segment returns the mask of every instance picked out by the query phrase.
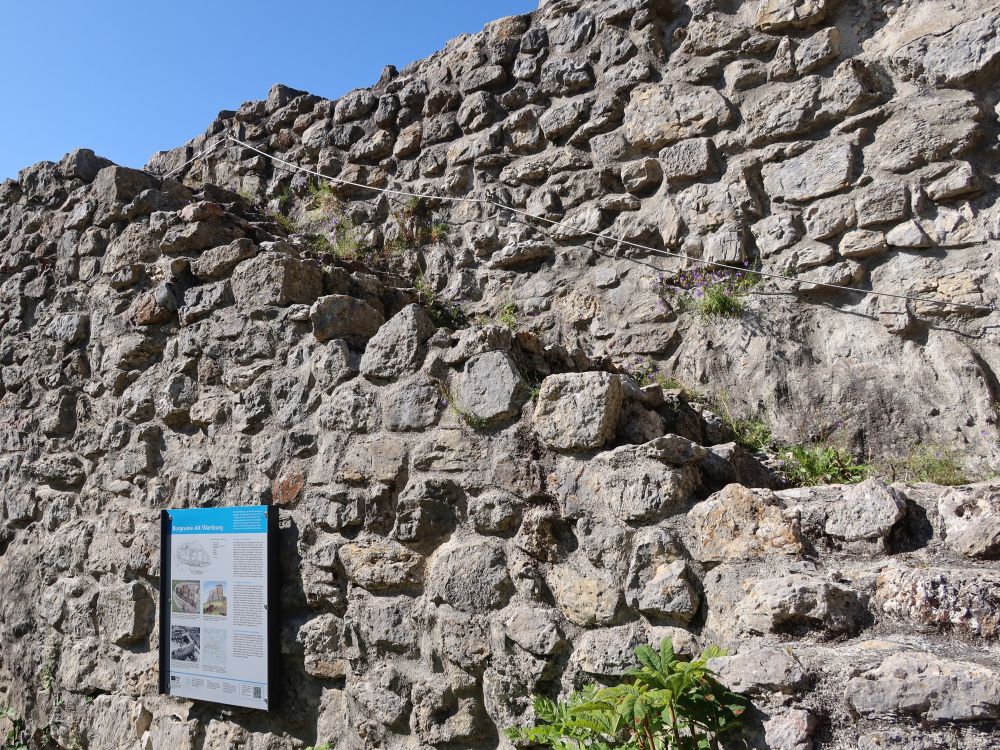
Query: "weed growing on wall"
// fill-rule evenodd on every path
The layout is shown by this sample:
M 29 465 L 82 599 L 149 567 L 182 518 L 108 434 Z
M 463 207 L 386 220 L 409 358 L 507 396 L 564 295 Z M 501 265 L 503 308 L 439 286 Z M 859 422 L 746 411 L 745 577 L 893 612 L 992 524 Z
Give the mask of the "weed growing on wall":
M 850 484 L 862 481 L 869 475 L 871 468 L 867 465 L 859 462 L 850 451 L 827 445 L 798 445 L 785 448 L 779 453 L 782 463 L 782 472 L 789 483 L 795 486 L 809 486 L 827 484 Z
M 964 470 L 959 452 L 954 450 L 932 445 L 922 445 L 916 447 L 903 456 L 887 459 L 876 464 L 876 471 L 888 480 L 911 483 L 926 482 L 947 486 L 966 484 L 973 480 Z
M 629 671 L 620 684 L 609 687 L 591 685 L 556 702 L 539 696 L 534 699 L 535 725 L 527 728 L 511 728 L 506 732 L 509 739 L 561 750 L 697 750 L 718 747 L 717 738 L 738 727 L 748 706 L 747 699 L 722 685 L 707 666 L 708 660 L 725 652 L 712 646 L 696 660 L 684 661 L 677 658 L 670 641 L 665 639 L 658 650 L 643 645 L 634 652 L 641 666 Z
M 746 272 L 700 265 L 695 269 L 681 271 L 673 275 L 660 275 L 657 281 L 661 299 L 682 311 L 692 311 L 704 318 L 714 320 L 741 317 L 745 310 L 745 298 L 752 287 L 759 283 L 759 277 Z
M 0 744 L 0 750 L 27 750 L 27 740 L 24 722 L 13 708 L 0 708 Z

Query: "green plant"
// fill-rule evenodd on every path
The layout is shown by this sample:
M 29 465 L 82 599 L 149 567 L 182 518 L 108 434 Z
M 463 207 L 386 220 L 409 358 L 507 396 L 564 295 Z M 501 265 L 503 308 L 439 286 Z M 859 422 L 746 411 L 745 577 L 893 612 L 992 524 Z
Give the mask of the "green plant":
M 24 722 L 13 708 L 8 707 L 0 709 L 0 750 L 27 750 L 27 741 Z
M 306 750 L 332 750 L 330 743 L 325 742 L 315 746 L 309 746 L 304 749 Z
M 439 384 L 439 404 L 450 410 L 468 425 L 474 429 L 479 430 L 484 429 L 489 426 L 489 422 L 463 409 L 456 404 L 451 393 L 444 384 Z
M 623 368 L 627 374 L 631 375 L 641 387 L 654 384 L 658 385 L 664 390 L 683 389 L 682 384 L 675 378 L 671 376 L 666 376 L 660 371 L 655 362 L 646 357 L 632 357 L 625 364 Z
M 281 211 L 266 210 L 267 216 L 273 220 L 286 234 L 291 234 L 298 231 L 298 227 L 296 223 L 292 218 Z
M 458 305 L 442 300 L 437 293 L 421 273 L 414 281 L 414 286 L 421 304 L 425 307 L 431 320 L 438 327 L 445 327 L 453 329 L 457 329 L 467 326 L 468 318 Z
M 690 271 L 682 271 L 672 276 L 661 275 L 658 280 L 661 300 L 671 299 L 681 311 L 693 311 L 707 319 L 740 318 L 745 310 L 745 298 L 752 287 L 759 283 L 760 279 L 754 274 L 739 270 L 723 268 L 713 270 L 707 267 L 701 266 Z
M 517 319 L 517 304 L 511 301 L 503 305 L 500 310 L 498 317 L 498 323 L 512 331 L 516 331 L 518 326 Z
M 879 475 L 891 480 L 911 483 L 918 482 L 928 482 L 941 485 L 952 486 L 970 483 L 970 478 L 963 468 L 959 452 L 953 449 L 930 445 L 920 445 L 904 456 L 888 459 L 876 465 L 875 470 Z
M 447 240 L 449 234 L 447 225 L 442 222 L 433 222 L 430 228 L 430 239 L 432 243 L 438 244 Z
M 399 228 L 399 233 L 396 241 L 403 249 L 422 246 L 432 243 L 442 242 L 448 238 L 448 226 L 442 222 L 435 222 L 429 204 L 425 198 L 412 197 L 406 201 L 401 210 L 392 214 Z
M 360 251 L 353 222 L 346 216 L 344 207 L 337 197 L 331 185 L 325 181 L 315 185 L 310 183 L 307 187 L 310 199 L 303 221 L 299 223 L 298 229 L 307 235 L 307 239 L 312 250 L 320 256 L 329 255 L 327 262 L 332 261 L 334 257 L 349 260 L 358 259 Z
M 256 193 L 246 188 L 241 188 L 236 192 L 246 204 L 251 207 L 256 207 L 260 204 Z
M 733 434 L 735 442 L 748 449 L 756 452 L 765 451 L 773 446 L 771 427 L 759 419 L 739 417 L 733 413 L 727 396 L 724 394 L 714 399 L 705 399 L 710 407 L 717 412 L 725 425 Z
M 534 702 L 536 726 L 509 728 L 506 733 L 511 740 L 538 744 L 558 750 L 710 750 L 718 747 L 718 737 L 738 726 L 748 706 L 746 699 L 722 685 L 707 666 L 708 659 L 725 652 L 712 646 L 694 661 L 683 661 L 677 658 L 670 641 L 664 638 L 658 651 L 648 646 L 640 646 L 635 653 L 641 666 L 627 673 L 622 683 L 611 687 L 589 686 L 559 702 L 536 696 Z
M 848 484 L 863 481 L 870 471 L 868 466 L 860 462 L 848 451 L 831 446 L 819 445 L 798 445 L 785 448 L 780 453 L 780 457 L 783 462 L 783 472 L 788 481 L 795 486 L 810 486 L 824 484 Z
M 42 692 L 47 695 L 52 695 L 55 681 L 55 673 L 58 665 L 60 650 L 59 645 L 57 641 L 50 641 L 46 648 L 46 654 L 41 675 L 41 684 Z

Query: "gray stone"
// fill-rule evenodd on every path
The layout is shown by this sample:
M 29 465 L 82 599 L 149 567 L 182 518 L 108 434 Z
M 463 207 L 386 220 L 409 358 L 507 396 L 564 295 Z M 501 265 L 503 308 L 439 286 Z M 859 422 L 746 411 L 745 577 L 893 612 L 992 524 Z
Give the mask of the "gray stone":
M 958 87 L 974 80 L 989 70 L 995 70 L 995 63 L 1000 57 L 1000 20 L 984 6 L 977 9 L 985 12 L 979 17 L 933 32 L 923 34 L 893 52 L 889 61 L 907 75 L 939 87 Z
M 845 698 L 854 711 L 866 718 L 892 718 L 906 716 L 929 722 L 954 722 L 994 720 L 1000 717 L 1000 674 L 979 664 L 949 660 L 930 653 L 905 651 L 887 656 L 879 666 L 849 680 L 845 690 Z
M 872 256 L 884 252 L 889 247 L 884 233 L 870 230 L 855 230 L 844 234 L 839 243 L 838 250 L 841 256 L 852 259 Z
M 200 255 L 191 264 L 191 270 L 198 277 L 204 279 L 218 279 L 229 275 L 232 270 L 240 263 L 256 255 L 257 248 L 249 238 L 241 238 L 229 244 L 207 250 Z
M 397 502 L 395 526 L 391 535 L 403 542 L 418 544 L 432 544 L 454 528 L 460 497 L 457 487 L 450 480 L 430 479 L 418 479 L 407 485 L 399 495 Z
M 919 94 L 896 100 L 891 105 L 889 118 L 877 128 L 874 142 L 866 148 L 866 164 L 896 173 L 903 173 L 936 161 L 942 161 L 964 154 L 976 139 L 981 112 L 972 92 L 945 89 L 929 94 Z
M 524 503 L 521 499 L 509 492 L 494 489 L 486 491 L 468 500 L 468 512 L 469 518 L 477 532 L 485 535 L 508 534 L 516 531 L 521 522 L 521 514 Z
M 98 200 L 105 204 L 112 203 L 128 203 L 145 190 L 158 187 L 158 181 L 151 175 L 142 171 L 114 165 L 110 165 L 100 169 L 94 177 L 92 189 Z
M 345 295 L 336 294 L 321 297 L 314 302 L 309 311 L 309 317 L 313 326 L 313 334 L 317 341 L 326 341 L 330 339 L 344 339 L 350 342 L 362 342 L 374 336 L 385 322 L 382 313 L 362 300 Z
M 849 541 L 878 539 L 886 536 L 895 524 L 904 517 L 906 510 L 905 500 L 900 493 L 880 480 L 872 478 L 845 490 L 841 500 L 828 507 L 825 531 L 828 535 Z
M 928 247 L 931 243 L 929 238 L 922 227 L 916 221 L 910 220 L 891 228 L 885 235 L 887 244 L 893 247 L 910 248 L 914 249 Z
M 867 227 L 890 223 L 896 223 L 908 217 L 909 213 L 909 196 L 905 184 L 890 182 L 878 182 L 859 193 L 856 200 L 859 227 Z
M 564 96 L 592 88 L 594 81 L 594 74 L 590 65 L 585 62 L 563 58 L 548 60 L 543 64 L 540 77 L 542 90 L 550 96 Z
M 538 119 L 538 124 L 546 138 L 552 141 L 570 136 L 585 119 L 589 110 L 589 102 L 578 100 L 574 100 L 564 104 L 551 107 Z
M 960 162 L 956 167 L 943 176 L 930 183 L 926 188 L 926 193 L 933 201 L 947 201 L 962 196 L 979 192 L 981 188 L 980 180 L 973 166 L 967 162 Z
M 387 390 L 383 398 L 383 422 L 388 430 L 400 432 L 425 430 L 436 423 L 439 416 L 441 400 L 440 388 L 435 384 L 427 381 L 416 381 L 399 384 Z
M 392 133 L 384 130 L 378 130 L 370 135 L 363 138 L 351 147 L 351 155 L 354 160 L 367 162 L 377 162 L 391 154 L 393 150 L 395 141 Z
M 616 377 L 602 371 L 548 376 L 542 383 L 533 417 L 533 428 L 541 440 L 551 447 L 561 450 L 587 450 L 599 448 L 613 436 L 622 404 L 624 393 L 620 380 Z
M 499 86 L 507 80 L 507 74 L 503 66 L 497 65 L 487 65 L 476 68 L 465 76 L 461 86 L 463 93 L 468 93 L 477 91 L 481 89 L 492 88 Z
M 581 477 L 576 499 L 581 508 L 610 511 L 615 517 L 628 522 L 650 521 L 678 512 L 683 508 L 700 481 L 696 465 L 708 454 L 705 449 L 675 435 L 666 435 L 640 445 L 626 445 L 600 454 L 591 461 Z
M 387 321 L 368 342 L 360 364 L 360 371 L 367 377 L 374 379 L 392 379 L 419 368 L 426 353 L 426 342 L 433 334 L 436 328 L 420 305 L 413 304 L 406 307 Z
M 63 176 L 70 179 L 79 179 L 89 183 L 93 181 L 103 168 L 114 166 L 110 160 L 97 156 L 91 149 L 81 148 L 67 153 L 58 164 L 59 173 Z
M 763 219 L 752 225 L 751 230 L 762 258 L 766 258 L 794 245 L 802 236 L 801 224 L 795 214 L 789 213 L 775 213 Z
M 800 692 L 808 688 L 809 676 L 802 664 L 786 649 L 767 647 L 741 649 L 736 655 L 718 657 L 709 660 L 708 667 L 715 672 L 722 683 L 734 691 L 744 693 L 775 692 L 789 694 Z
M 414 600 L 406 596 L 374 596 L 361 589 L 353 589 L 349 597 L 345 620 L 356 627 L 366 648 L 377 653 L 391 652 L 404 653 L 412 650 L 416 644 L 416 627 L 413 617 Z
M 753 580 L 745 598 L 734 614 L 738 632 L 746 634 L 763 634 L 800 629 L 819 629 L 830 634 L 853 634 L 861 629 L 865 606 L 863 598 L 852 589 L 810 574 L 792 573 L 779 578 Z M 712 612 L 713 627 L 717 627 L 721 614 Z
M 797 274 L 815 268 L 826 265 L 837 259 L 836 250 L 827 244 L 812 240 L 806 239 L 791 248 L 789 263 Z
M 429 594 L 434 600 L 448 603 L 457 610 L 465 612 L 479 612 L 503 608 L 513 592 L 513 585 L 508 574 L 503 551 L 499 546 L 483 541 L 465 543 L 452 543 L 439 549 L 431 560 L 427 585 Z
M 709 133 L 729 124 L 733 118 L 729 104 L 714 88 L 684 84 L 646 84 L 633 90 L 630 101 L 626 106 L 624 124 L 626 139 L 637 148 L 657 149 L 677 141 Z
M 811 711 L 795 708 L 776 716 L 773 716 L 764 723 L 765 739 L 770 750 L 812 750 L 813 744 L 812 735 L 819 726 L 819 720 Z
M 849 195 L 838 195 L 818 200 L 808 205 L 803 212 L 803 219 L 808 236 L 816 240 L 824 240 L 839 234 L 857 224 L 857 212 L 853 198 Z
M 190 223 L 182 223 L 169 228 L 160 242 L 160 248 L 163 252 L 173 254 L 194 253 L 228 243 L 243 236 L 243 231 L 236 225 L 215 220 L 204 220 Z
M 339 123 L 360 119 L 374 110 L 378 104 L 378 100 L 368 89 L 355 89 L 344 96 L 337 102 L 334 114 L 334 120 Z
M 66 345 L 72 345 L 87 337 L 88 317 L 80 314 L 69 313 L 57 316 L 45 329 L 46 336 L 61 342 Z
M 503 612 L 504 631 L 506 636 L 528 652 L 541 657 L 551 656 L 567 644 L 559 627 L 559 618 L 554 610 L 542 608 L 532 603 L 516 602 L 507 607 Z
M 820 31 L 804 40 L 796 47 L 794 55 L 794 65 L 798 75 L 805 75 L 829 63 L 840 55 L 841 47 L 840 32 L 838 28 L 832 27 Z
M 967 557 L 993 559 L 1000 555 L 1000 488 L 991 483 L 972 487 L 955 488 L 944 492 L 938 502 L 938 510 L 944 525 L 945 543 L 954 551 Z
M 654 159 L 646 159 L 628 163 L 621 167 L 621 178 L 626 190 L 634 194 L 642 194 L 655 189 L 662 182 L 663 171 L 658 161 Z
M 455 408 L 464 416 L 478 425 L 488 426 L 512 419 L 520 413 L 520 408 L 529 395 L 528 388 L 516 366 L 505 352 L 495 351 L 476 355 L 466 363 L 463 372 L 455 377 L 451 394 Z
M 103 640 L 118 646 L 125 646 L 137 643 L 146 639 L 152 631 L 155 608 L 152 598 L 146 588 L 137 582 L 133 582 L 102 589 L 98 597 L 97 610 L 97 622 L 99 631 Z
M 693 138 L 664 148 L 660 153 L 660 161 L 664 177 L 669 182 L 693 179 L 711 174 L 715 171 L 714 145 L 710 138 Z
M 634 649 L 645 642 L 645 635 L 640 627 L 632 624 L 618 627 L 590 630 L 581 634 L 577 640 L 573 654 L 573 663 L 584 673 L 601 677 L 618 677 L 636 665 Z
M 763 170 L 764 186 L 770 196 L 796 202 L 804 202 L 836 192 L 848 186 L 852 177 L 855 158 L 854 144 L 848 138 L 821 142 L 802 154 L 780 163 L 766 165 Z
M 322 292 L 322 271 L 318 266 L 278 252 L 265 252 L 236 266 L 231 280 L 232 290 L 238 306 L 243 310 L 269 305 L 286 306 L 297 303 L 311 304 Z

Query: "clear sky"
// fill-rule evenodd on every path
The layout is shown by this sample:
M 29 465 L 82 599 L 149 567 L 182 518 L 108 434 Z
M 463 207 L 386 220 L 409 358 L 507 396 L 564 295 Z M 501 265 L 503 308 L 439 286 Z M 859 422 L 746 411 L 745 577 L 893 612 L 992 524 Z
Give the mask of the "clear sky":
M 464 32 L 475 33 L 491 20 L 536 9 L 538 0 L 289 0 L 274 2 L 255 0 L 95 0 L 0 0 L 0 80 L 3 106 L 0 110 L 0 180 L 15 176 L 20 169 L 41 160 L 57 160 L 73 148 L 86 147 L 123 165 L 141 167 L 155 151 L 176 147 L 203 131 L 221 109 L 236 109 L 243 101 L 264 98 L 272 84 L 280 83 L 335 99 L 350 89 L 374 84 L 386 63 L 402 67 L 441 48 L 450 39 Z

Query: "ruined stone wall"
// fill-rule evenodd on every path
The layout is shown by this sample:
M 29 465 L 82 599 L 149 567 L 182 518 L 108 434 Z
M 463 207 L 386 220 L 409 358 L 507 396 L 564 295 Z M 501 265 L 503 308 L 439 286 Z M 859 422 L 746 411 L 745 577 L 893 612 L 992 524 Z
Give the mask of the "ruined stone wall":
M 297 748 L 326 740 L 341 748 L 507 748 L 502 728 L 530 720 L 530 698 L 621 675 L 635 645 L 669 636 L 684 654 L 716 642 L 731 650 L 712 667 L 756 706 L 741 740 L 753 748 L 991 748 L 1000 730 L 999 618 L 1000 487 L 989 483 L 959 488 L 881 483 L 785 489 L 771 462 L 736 445 L 724 423 L 694 397 L 631 377 L 628 358 L 647 354 L 666 372 L 765 417 L 789 440 L 840 422 L 855 447 L 890 452 L 923 440 L 958 447 L 987 466 L 995 457 L 992 313 L 823 292 L 821 280 L 978 303 L 994 299 L 995 185 L 997 10 L 994 4 L 785 2 L 548 2 L 534 15 L 504 20 L 337 102 L 275 86 L 267 100 L 224 114 L 191 145 L 155 156 L 146 172 L 117 167 L 85 150 L 28 169 L 0 189 L 0 703 L 25 718 L 35 746 L 70 748 Z M 281 507 L 283 707 L 271 715 L 157 697 L 156 608 L 160 508 L 263 502 Z M 665 250 L 760 266 L 795 278 L 762 284 L 742 319 L 708 323 L 661 300 L 655 277 L 675 261 L 459 203 L 427 203 L 445 230 L 432 241 L 407 242 L 407 209 L 369 191 L 337 189 L 363 251 L 357 259 L 325 257 L 302 227 L 313 199 L 305 181 L 229 141 L 182 169 L 182 164 L 227 132 L 283 159 L 355 182 L 490 199 Z M 499 322 L 513 303 L 517 330 Z

